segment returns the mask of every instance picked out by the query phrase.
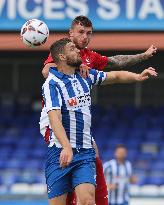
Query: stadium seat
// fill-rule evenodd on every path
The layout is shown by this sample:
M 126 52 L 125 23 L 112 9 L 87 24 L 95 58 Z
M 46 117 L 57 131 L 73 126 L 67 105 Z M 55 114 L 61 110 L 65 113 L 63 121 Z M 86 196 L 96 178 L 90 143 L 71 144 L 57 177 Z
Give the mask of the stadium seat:
M 130 196 L 133 197 L 137 197 L 141 195 L 141 193 L 140 186 L 136 185 L 131 185 L 130 188 L 129 192 L 130 190 Z
M 159 196 L 164 196 L 164 185 L 160 185 L 162 186 L 159 186 Z
M 4 196 L 4 194 L 8 193 L 8 187 L 6 185 L 2 184 L 0 184 L 0 195 Z
M 146 184 L 155 185 L 159 186 L 163 184 L 164 182 L 164 177 L 159 176 L 155 176 L 153 175 L 146 178 Z
M 10 189 L 11 193 L 14 194 L 19 194 L 17 195 L 22 194 L 29 194 L 30 192 L 30 185 L 29 185 L 26 183 L 16 183 L 12 185 Z
M 37 194 L 42 195 L 47 193 L 47 188 L 45 184 L 41 183 L 40 184 L 38 183 L 36 184 L 31 184 L 30 187 L 30 192 L 33 194 Z
M 140 188 L 140 192 L 142 196 L 153 197 L 151 196 L 158 197 L 159 195 L 159 191 L 158 186 L 154 185 L 151 185 L 147 186 L 149 185 L 145 185 L 141 187 Z
M 160 161 L 157 161 L 153 163 L 152 164 L 153 170 L 163 171 L 164 174 L 164 164 L 163 160 L 158 160 Z

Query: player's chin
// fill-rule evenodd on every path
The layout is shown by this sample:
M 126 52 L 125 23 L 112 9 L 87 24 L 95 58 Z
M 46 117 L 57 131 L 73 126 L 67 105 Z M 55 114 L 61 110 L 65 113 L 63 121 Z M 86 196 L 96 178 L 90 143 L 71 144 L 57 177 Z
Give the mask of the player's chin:
M 80 49 L 85 49 L 83 48 L 87 47 L 88 43 L 79 43 L 78 46 Z
M 79 58 L 74 64 L 75 67 L 79 68 L 82 63 L 82 60 Z
M 82 65 L 82 60 L 81 56 L 78 56 L 77 60 L 79 63 L 80 61 Z
M 82 63 L 82 61 L 81 56 L 78 60 L 79 67 Z

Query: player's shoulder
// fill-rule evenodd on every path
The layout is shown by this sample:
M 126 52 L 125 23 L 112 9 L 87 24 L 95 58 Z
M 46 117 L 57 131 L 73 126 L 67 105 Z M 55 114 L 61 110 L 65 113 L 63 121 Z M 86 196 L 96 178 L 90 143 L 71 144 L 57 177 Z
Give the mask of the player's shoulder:
M 116 159 L 112 159 L 109 161 L 111 166 L 116 166 L 117 162 L 117 160 Z
M 127 159 L 125 163 L 130 166 L 133 164 L 128 160 Z
M 110 164 L 109 165 L 109 161 L 106 161 L 103 165 L 103 169 L 104 171 L 109 168 Z
M 112 165 L 113 160 L 108 160 L 110 161 L 106 161 L 103 165 L 104 169 Z
M 43 87 L 50 85 L 54 85 L 53 86 L 57 85 L 57 84 L 59 81 L 59 79 L 55 77 L 52 73 L 49 73 L 49 74 L 43 85 Z
M 118 161 L 115 159 L 111 159 L 110 162 L 110 164 L 116 163 Z

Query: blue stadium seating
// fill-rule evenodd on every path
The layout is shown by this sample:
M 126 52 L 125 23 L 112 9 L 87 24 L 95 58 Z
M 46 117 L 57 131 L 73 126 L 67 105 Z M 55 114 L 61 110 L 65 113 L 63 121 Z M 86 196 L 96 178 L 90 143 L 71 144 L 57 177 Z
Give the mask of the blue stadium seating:
M 133 162 L 134 168 L 134 172 L 139 178 L 138 185 L 149 184 L 154 184 L 159 185 L 164 184 L 164 175 L 158 173 L 164 173 L 164 107 L 156 108 L 144 107 L 146 108 L 136 108 L 132 106 L 127 106 L 120 108 L 111 107 L 108 109 L 103 108 L 100 106 L 95 106 L 92 108 L 93 114 L 93 121 L 92 132 L 99 148 L 100 155 L 103 161 L 109 160 L 114 157 L 114 149 L 117 144 L 124 143 L 128 149 L 128 159 Z M 0 111 L 2 111 L 0 122 L 0 170 L 0 184 L 4 184 L 8 185 L 19 182 L 34 183 L 45 183 L 44 172 L 44 160 L 47 146 L 44 142 L 42 137 L 39 132 L 39 125 L 38 125 L 40 113 L 27 108 L 20 107 L 16 110 L 15 106 L 11 107 L 4 112 L 3 107 L 0 107 Z M 154 144 L 157 148 L 157 152 L 152 154 L 151 150 L 145 153 L 142 148 L 144 144 Z

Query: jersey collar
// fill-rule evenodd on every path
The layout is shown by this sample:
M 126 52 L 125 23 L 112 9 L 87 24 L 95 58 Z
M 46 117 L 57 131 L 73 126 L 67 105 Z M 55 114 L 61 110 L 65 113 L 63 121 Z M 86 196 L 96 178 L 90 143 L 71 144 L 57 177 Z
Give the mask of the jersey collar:
M 72 78 L 72 74 L 71 76 L 69 75 L 67 75 L 59 71 L 58 71 L 56 67 L 50 67 L 49 73 L 50 72 L 51 73 L 60 79 L 65 78 Z M 75 75 L 78 74 L 78 71 L 75 71 Z
M 56 67 L 50 67 L 50 68 L 49 72 L 56 76 L 57 77 L 61 79 L 62 77 L 63 79 L 64 73 L 58 71 Z

